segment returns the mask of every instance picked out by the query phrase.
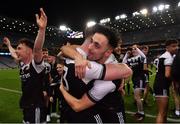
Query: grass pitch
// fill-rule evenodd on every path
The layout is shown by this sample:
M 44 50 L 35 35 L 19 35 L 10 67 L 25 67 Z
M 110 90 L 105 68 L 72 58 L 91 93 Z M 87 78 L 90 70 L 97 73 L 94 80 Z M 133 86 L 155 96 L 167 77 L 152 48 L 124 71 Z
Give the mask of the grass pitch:
M 21 94 L 21 85 L 19 76 L 18 71 L 19 73 L 18 69 L 10 69 L 8 70 L 0 70 L 0 123 L 22 123 L 22 112 L 19 107 L 19 101 Z M 127 112 L 126 116 L 127 120 L 128 123 L 132 123 L 136 122 L 132 113 L 137 111 L 136 106 L 134 103 L 132 86 L 132 82 L 131 85 L 131 90 L 130 95 L 127 95 L 127 93 L 124 97 L 126 112 Z M 156 110 L 156 104 L 152 95 L 153 94 L 149 94 L 148 99 L 148 105 L 150 106 L 144 106 L 145 115 L 146 114 L 150 116 L 146 116 L 144 120 L 143 119 L 143 123 L 153 123 L 155 122 Z M 168 117 L 171 117 L 173 107 L 174 109 L 174 103 L 172 97 L 170 97 L 169 103 L 169 108 Z M 150 76 L 150 86 L 152 87 L 154 80 L 155 74 Z M 175 119 L 171 120 L 171 118 L 170 119 L 168 122 L 176 122 L 176 123 L 180 122 L 180 119 Z

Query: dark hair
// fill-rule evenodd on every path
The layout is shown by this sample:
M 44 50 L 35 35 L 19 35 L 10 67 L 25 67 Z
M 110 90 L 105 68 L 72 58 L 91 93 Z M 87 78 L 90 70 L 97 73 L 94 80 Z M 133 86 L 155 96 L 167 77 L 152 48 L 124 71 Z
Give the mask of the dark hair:
M 132 47 L 127 47 L 127 51 L 132 51 Z
M 60 64 L 64 65 L 65 63 L 64 59 L 60 58 L 61 57 L 56 57 L 56 63 L 59 64 Z
M 168 40 L 165 42 L 165 46 L 169 46 L 169 45 L 178 43 L 178 41 L 176 40 Z
M 32 40 L 25 38 L 21 38 L 18 42 L 18 44 L 25 44 L 25 45 L 33 50 L 34 44 L 32 41 Z
M 146 45 L 144 45 L 140 48 L 143 49 L 147 49 L 150 48 Z
M 111 29 L 109 29 L 111 28 L 100 24 L 96 24 L 95 27 L 94 31 L 95 29 L 95 33 L 100 33 L 106 36 L 109 42 L 109 45 L 114 48 L 116 48 L 118 43 L 119 43 L 121 39 L 119 34 L 115 31 Z
M 43 48 L 42 51 L 48 51 L 48 49 L 47 48 Z

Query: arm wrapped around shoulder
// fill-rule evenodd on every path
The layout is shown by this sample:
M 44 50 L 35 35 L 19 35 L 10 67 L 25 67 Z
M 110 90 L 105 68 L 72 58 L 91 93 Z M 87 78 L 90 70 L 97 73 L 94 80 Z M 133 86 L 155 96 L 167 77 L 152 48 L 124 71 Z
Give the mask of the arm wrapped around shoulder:
M 131 68 L 127 66 L 128 65 L 123 63 L 119 63 L 117 64 L 106 64 L 106 72 L 104 80 L 113 80 L 127 78 L 131 76 L 133 72 L 132 72 Z

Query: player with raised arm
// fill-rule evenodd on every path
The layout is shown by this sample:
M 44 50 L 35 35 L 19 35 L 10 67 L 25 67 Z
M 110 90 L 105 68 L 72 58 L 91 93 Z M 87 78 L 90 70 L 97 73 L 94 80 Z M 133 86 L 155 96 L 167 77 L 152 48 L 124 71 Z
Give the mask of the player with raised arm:
M 15 50 L 11 45 L 10 41 L 6 36 L 4 39 L 4 44 L 6 44 L 10 52 L 12 57 L 18 62 L 20 70 L 20 75 L 22 87 L 22 95 L 20 101 L 20 106 L 23 111 L 23 122 L 26 123 L 42 123 L 46 121 L 46 116 L 45 101 L 43 93 L 43 84 L 44 70 L 45 66 L 43 61 L 42 50 L 45 38 L 45 34 L 47 23 L 47 18 L 42 8 L 40 8 L 40 17 L 37 13 L 36 16 L 36 22 L 39 28 L 39 30 L 34 44 L 29 40 L 24 38 L 19 40 L 19 42 L 17 47 Z

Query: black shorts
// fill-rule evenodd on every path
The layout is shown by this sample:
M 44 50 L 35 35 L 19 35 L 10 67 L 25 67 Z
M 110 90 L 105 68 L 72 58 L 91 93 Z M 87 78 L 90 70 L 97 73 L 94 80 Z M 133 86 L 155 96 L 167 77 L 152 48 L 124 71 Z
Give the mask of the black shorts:
M 160 77 L 159 78 L 155 78 L 155 79 L 154 83 L 153 88 L 155 95 L 156 96 L 169 96 L 169 89 L 171 81 L 166 79 L 167 78 Z
M 144 78 L 146 83 L 149 83 L 149 74 L 144 74 Z
M 136 77 L 138 78 L 133 78 L 132 80 L 133 84 L 133 88 L 136 89 L 136 88 L 140 89 L 144 89 L 146 85 L 146 83 L 144 79 L 144 77 Z
M 169 96 L 169 88 L 165 88 L 154 86 L 154 90 L 155 96 Z
M 32 107 L 28 108 L 24 108 L 23 111 L 23 121 L 27 123 L 29 122 L 30 123 L 42 123 L 46 122 L 46 114 L 47 112 L 45 107 L 41 108 L 36 107 L 38 108 L 36 108 Z

